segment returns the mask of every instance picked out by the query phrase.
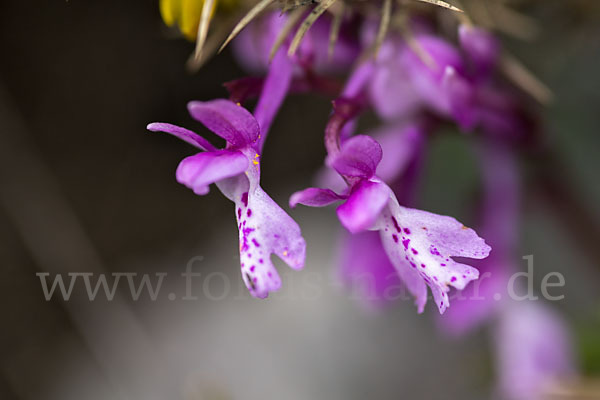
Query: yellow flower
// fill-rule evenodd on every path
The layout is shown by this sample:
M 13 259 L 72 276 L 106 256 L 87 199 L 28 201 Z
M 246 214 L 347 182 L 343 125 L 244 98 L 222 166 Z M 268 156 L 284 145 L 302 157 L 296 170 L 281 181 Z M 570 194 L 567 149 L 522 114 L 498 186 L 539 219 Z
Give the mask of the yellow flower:
M 198 27 L 202 11 L 204 0 L 160 0 L 159 4 L 161 16 L 166 25 L 171 26 L 176 25 L 185 37 L 191 41 L 195 41 L 198 33 Z M 215 0 L 212 7 L 211 18 L 214 14 L 217 7 L 224 10 L 230 9 L 237 5 L 238 0 Z

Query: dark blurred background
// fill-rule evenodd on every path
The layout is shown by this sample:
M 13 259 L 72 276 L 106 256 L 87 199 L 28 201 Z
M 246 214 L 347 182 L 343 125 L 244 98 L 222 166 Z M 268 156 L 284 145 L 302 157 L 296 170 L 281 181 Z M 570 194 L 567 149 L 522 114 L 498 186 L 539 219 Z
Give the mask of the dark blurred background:
M 203 256 L 202 273 L 222 271 L 241 288 L 237 262 L 237 235 L 231 205 L 216 189 L 201 199 L 174 180 L 175 167 L 194 149 L 168 136 L 145 132 L 146 123 L 163 120 L 206 132 L 186 114 L 186 101 L 227 96 L 220 83 L 244 76 L 228 51 L 212 59 L 198 74 L 187 74 L 184 65 L 194 46 L 173 36 L 162 24 L 155 1 L 80 0 L 27 2 L 0 1 L 0 191 L 2 195 L 0 206 L 0 399 L 273 398 L 394 398 L 398 392 L 409 398 L 486 398 L 493 370 L 483 332 L 452 343 L 436 331 L 431 307 L 420 317 L 408 301 L 377 315 L 368 315 L 336 285 L 331 261 L 338 225 L 331 210 L 293 210 L 308 242 L 307 272 L 320 296 L 296 296 L 311 285 L 279 264 L 284 290 L 262 303 L 238 288 L 238 298 L 219 301 L 132 301 L 125 297 L 109 303 L 45 301 L 36 273 L 79 271 L 108 272 L 182 272 L 192 256 Z M 578 336 L 598 338 L 600 270 L 597 243 L 600 155 L 600 27 L 595 6 L 586 14 L 557 2 L 535 2 L 529 11 L 539 22 L 541 33 L 532 43 L 509 39 L 506 46 L 554 91 L 556 101 L 543 110 L 547 140 L 559 162 L 556 177 L 564 181 L 570 200 L 546 201 L 527 191 L 521 254 L 535 254 L 537 283 L 546 271 L 559 271 L 566 276 L 566 300 L 556 305 L 568 318 Z M 321 135 L 330 109 L 327 98 L 298 94 L 287 101 L 277 118 L 265 150 L 262 181 L 265 189 L 284 205 L 289 194 L 310 184 L 325 156 Z M 423 208 L 470 221 L 470 200 L 477 191 L 478 177 L 467 141 L 457 134 L 434 140 L 421 197 Z M 564 220 L 581 209 L 590 226 L 579 225 L 587 243 Z M 423 372 L 434 375 L 442 371 L 438 386 L 413 384 Z M 536 176 L 524 161 L 526 188 L 535 184 Z M 593 370 L 595 364 L 582 355 L 583 363 Z M 168 280 L 164 284 L 174 287 L 182 283 Z

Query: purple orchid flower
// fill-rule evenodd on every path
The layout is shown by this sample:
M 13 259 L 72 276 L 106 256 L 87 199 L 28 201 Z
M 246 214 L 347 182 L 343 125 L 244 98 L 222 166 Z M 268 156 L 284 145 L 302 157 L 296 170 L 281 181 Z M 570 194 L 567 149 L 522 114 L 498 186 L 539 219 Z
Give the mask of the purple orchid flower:
M 383 44 L 378 58 L 368 66 L 369 70 L 368 79 L 362 83 L 366 86 L 370 103 L 381 118 L 388 121 L 408 119 L 426 111 L 457 123 L 462 130 L 471 131 L 477 128 L 503 139 L 520 140 L 528 139 L 533 130 L 533 122 L 524 112 L 517 95 L 496 84 L 493 77 L 500 53 L 499 44 L 489 32 L 473 26 L 461 26 L 459 32 L 460 50 L 445 40 L 422 29 L 418 30 L 410 43 L 398 36 L 390 35 Z M 372 29 L 367 25 L 364 35 L 368 44 Z
M 169 133 L 193 145 L 204 152 L 186 158 L 178 165 L 176 179 L 199 195 L 208 194 L 210 184 L 215 183 L 221 192 L 235 204 L 239 235 L 240 262 L 243 280 L 253 296 L 260 298 L 266 298 L 269 292 L 278 290 L 282 282 L 270 259 L 271 254 L 275 254 L 296 270 L 303 269 L 305 257 L 305 242 L 295 221 L 268 196 L 260 186 L 260 169 L 262 148 L 272 121 L 286 94 L 290 84 L 292 65 L 289 59 L 280 51 L 274 61 L 264 84 L 254 115 L 238 104 L 222 99 L 204 102 L 194 101 L 187 104 L 190 114 L 217 135 L 226 140 L 226 148 L 219 149 L 197 134 L 184 128 L 164 123 L 153 123 L 148 125 L 149 130 Z
M 571 344 L 572 340 L 567 323 L 550 308 L 538 302 L 530 302 L 523 303 L 510 303 L 503 311 L 500 317 L 498 329 L 495 336 L 496 355 L 499 379 L 498 390 L 502 397 L 509 400 L 533 400 L 550 398 L 549 392 L 560 380 L 568 380 L 576 376 L 575 358 Z
M 323 74 L 328 74 L 343 71 L 349 67 L 359 54 L 359 47 L 356 40 L 351 40 L 351 31 L 343 23 L 333 54 L 329 55 L 328 50 L 331 18 L 326 15 L 318 19 L 305 36 L 294 58 L 297 64 Z M 261 73 L 269 69 L 269 59 L 272 46 L 288 19 L 288 15 L 277 12 L 271 12 L 257 19 L 243 30 L 233 43 L 234 54 L 242 66 L 254 73 Z M 282 46 L 287 49 L 294 33 L 293 30 Z
M 400 37 L 391 36 L 387 39 L 380 56 L 375 62 L 371 79 L 369 83 L 369 95 L 375 109 L 381 117 L 388 120 L 409 117 L 425 108 L 443 117 L 453 119 L 464 129 L 471 129 L 475 123 L 472 108 L 474 89 L 466 77 L 464 61 L 459 52 L 451 45 L 437 36 L 426 33 L 419 33 L 415 38 L 412 46 Z
M 299 204 L 318 207 L 325 206 L 341 200 L 344 202 L 337 208 L 337 214 L 343 226 L 353 234 L 367 230 L 379 231 L 383 246 L 390 260 L 403 282 L 416 299 L 416 304 L 419 312 L 423 312 L 427 299 L 427 285 L 430 288 L 440 313 L 444 313 L 449 304 L 447 293 L 451 285 L 461 291 L 470 281 L 478 278 L 478 272 L 475 268 L 455 262 L 452 257 L 459 256 L 479 259 L 487 257 L 491 248 L 472 230 L 450 217 L 437 215 L 423 211 L 400 206 L 391 189 L 376 176 L 376 168 L 382 158 L 381 146 L 369 136 L 357 135 L 343 142 L 338 152 L 329 155 L 327 164 L 338 172 L 346 181 L 349 187 L 341 195 L 328 189 L 310 188 L 293 194 L 290 199 L 291 208 Z
M 378 311 L 405 294 L 399 277 L 385 252 L 378 232 L 370 231 L 352 234 L 342 229 L 339 234 L 338 248 L 336 262 L 339 279 L 358 299 L 360 304 L 370 311 Z M 425 145 L 426 130 L 424 124 L 416 122 L 410 123 L 397 123 L 383 126 L 368 134 L 379 142 L 383 150 L 382 159 L 377 168 L 378 175 L 382 181 L 392 183 L 401 197 L 402 204 L 413 204 L 417 179 L 420 173 Z M 319 185 L 340 192 L 346 188 L 345 180 L 332 168 L 324 168 L 318 178 Z

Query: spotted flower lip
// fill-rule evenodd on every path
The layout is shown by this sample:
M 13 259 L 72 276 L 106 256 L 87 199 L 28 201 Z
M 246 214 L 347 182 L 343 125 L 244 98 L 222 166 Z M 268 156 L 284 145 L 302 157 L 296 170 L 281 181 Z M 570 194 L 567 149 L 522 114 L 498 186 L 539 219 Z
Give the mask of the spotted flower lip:
M 328 189 L 310 188 L 293 194 L 290 200 L 290 206 L 301 204 L 313 206 L 324 206 L 340 200 L 344 201 L 337 209 L 337 214 L 343 226 L 353 233 L 369 230 L 379 231 L 382 243 L 388 257 L 406 286 L 416 299 L 416 304 L 419 312 L 423 312 L 427 299 L 427 285 L 431 289 L 435 302 L 441 314 L 449 307 L 448 293 L 450 286 L 460 290 L 464 289 L 469 282 L 478 278 L 479 272 L 474 268 L 457 262 L 451 257 L 465 257 L 478 259 L 487 257 L 491 249 L 472 229 L 468 228 L 453 218 L 400 206 L 392 190 L 376 176 L 376 169 L 382 157 L 381 146 L 369 136 L 357 135 L 342 143 L 339 153 L 329 157 L 328 164 L 344 177 L 350 188 L 346 192 L 338 194 Z
M 263 91 L 256 107 L 254 115 L 240 105 L 227 100 L 220 99 L 205 102 L 193 101 L 188 104 L 189 114 L 227 142 L 224 149 L 218 149 L 205 139 L 190 130 L 167 123 L 150 123 L 147 130 L 168 132 L 202 151 L 181 161 L 176 172 L 177 181 L 193 190 L 196 195 L 206 195 L 209 191 L 209 185 L 214 183 L 225 196 L 234 202 L 239 235 L 240 264 L 243 279 L 251 294 L 259 298 L 264 298 L 281 287 L 281 280 L 271 260 L 271 255 L 275 254 L 294 269 L 303 269 L 305 257 L 305 242 L 295 221 L 268 196 L 260 186 L 261 149 L 275 114 L 285 96 L 291 71 L 288 59 L 279 58 L 274 64 L 276 70 L 267 76 Z

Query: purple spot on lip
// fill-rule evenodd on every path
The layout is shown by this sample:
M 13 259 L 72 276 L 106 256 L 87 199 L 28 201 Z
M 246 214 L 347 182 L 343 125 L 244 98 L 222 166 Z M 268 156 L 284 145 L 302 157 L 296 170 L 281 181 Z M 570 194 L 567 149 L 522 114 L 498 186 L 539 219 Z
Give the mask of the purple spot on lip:
M 410 265 L 414 268 L 416 268 L 417 267 L 415 263 L 412 261 L 410 261 Z
M 411 252 L 412 250 L 413 254 L 417 255 L 418 253 L 418 251 L 416 249 L 412 248 L 411 247 Z
M 251 266 L 250 271 L 253 272 L 255 271 L 255 266 L 253 266 L 255 265 Z
M 457 279 L 454 275 L 451 279 L 451 282 L 455 282 Z
M 261 263 L 263 263 L 263 259 L 261 259 L 263 258 L 259 259 L 259 263 L 263 264 Z
M 396 219 L 392 215 L 391 220 L 392 218 L 392 222 L 396 230 L 400 233 L 401 231 L 401 229 Z
M 426 265 L 422 263 L 421 266 L 422 268 L 426 268 Z
M 247 216 L 250 217 L 251 217 L 252 213 L 252 211 L 253 210 L 249 209 L 247 211 Z
M 244 204 L 245 207 L 249 206 L 248 205 L 248 192 L 246 192 L 242 194 L 241 200 Z
M 256 238 L 255 240 L 253 237 L 252 242 L 256 247 L 260 247 L 260 245 L 256 240 Z
M 395 234 L 393 234 L 392 237 L 395 242 L 398 243 L 398 236 Z
M 408 246 L 410 242 L 410 239 L 404 239 L 403 238 L 402 243 L 406 251 L 408 248 Z
M 241 208 L 238 208 L 237 212 L 238 216 L 238 219 L 241 218 L 241 210 L 242 212 Z
M 411 232 L 409 228 L 405 228 L 403 229 L 406 234 L 409 235 L 411 234 Z
M 444 267 L 447 265 L 444 263 L 439 264 L 443 267 Z
M 437 249 L 437 248 L 432 245 L 430 248 L 430 252 L 432 255 L 441 256 L 441 255 Z

